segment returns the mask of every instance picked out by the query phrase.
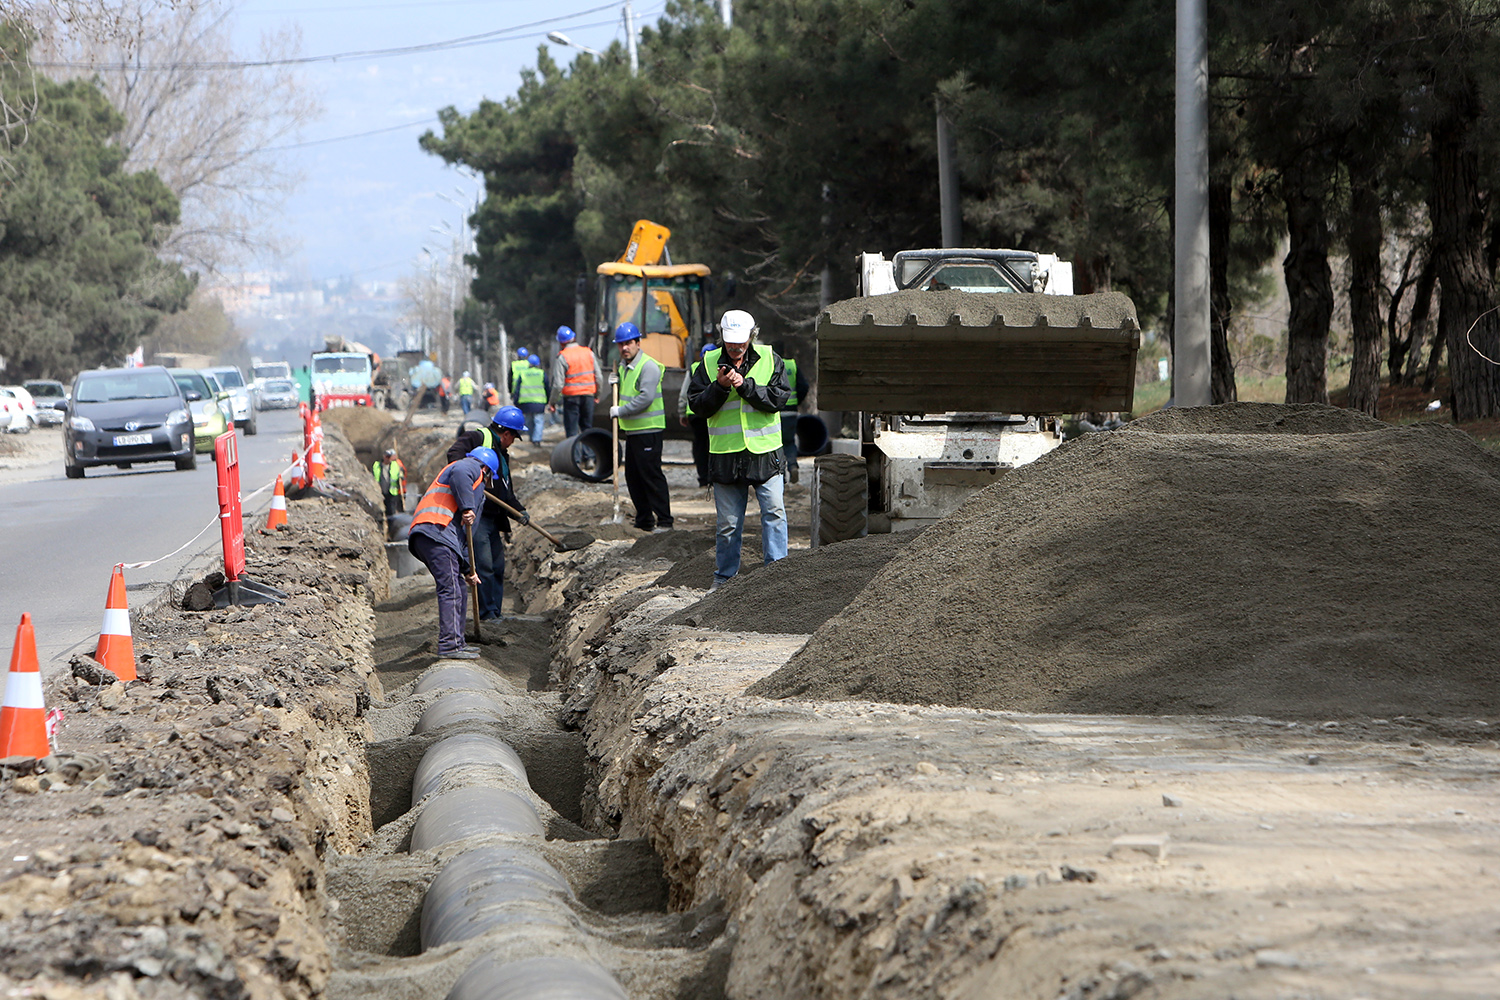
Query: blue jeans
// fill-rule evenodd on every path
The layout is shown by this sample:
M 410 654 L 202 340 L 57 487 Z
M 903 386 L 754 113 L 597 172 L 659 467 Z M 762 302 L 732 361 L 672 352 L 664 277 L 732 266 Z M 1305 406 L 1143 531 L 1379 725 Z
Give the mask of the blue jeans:
M 463 414 L 466 416 L 470 413 L 474 397 L 470 394 L 462 394 L 459 398 Z
M 754 490 L 760 509 L 764 560 L 767 565 L 786 557 L 788 545 L 787 521 L 783 501 L 783 476 L 777 475 L 763 484 L 755 485 L 713 483 L 713 491 L 717 516 L 715 584 L 723 583 L 737 574 L 740 568 L 743 527 L 749 491 Z
M 542 444 L 544 424 L 546 415 L 544 410 L 538 412 L 527 416 L 527 421 L 530 426 L 530 439 L 533 444 Z
M 503 592 L 503 577 L 505 558 L 501 534 L 493 521 L 481 516 L 474 525 L 474 565 L 480 580 L 479 589 L 480 618 L 498 617 L 502 614 Z

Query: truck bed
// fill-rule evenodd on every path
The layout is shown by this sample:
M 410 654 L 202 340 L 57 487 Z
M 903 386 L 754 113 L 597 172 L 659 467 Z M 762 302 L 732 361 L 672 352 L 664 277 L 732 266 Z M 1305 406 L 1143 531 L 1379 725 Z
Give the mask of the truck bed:
M 835 302 L 821 313 L 817 324 L 819 404 L 824 409 L 916 414 L 956 411 L 1052 415 L 1096 411 L 1129 411 L 1133 405 L 1135 363 L 1141 336 L 1133 302 L 1120 292 L 1076 296 L 948 291 L 904 291 Z

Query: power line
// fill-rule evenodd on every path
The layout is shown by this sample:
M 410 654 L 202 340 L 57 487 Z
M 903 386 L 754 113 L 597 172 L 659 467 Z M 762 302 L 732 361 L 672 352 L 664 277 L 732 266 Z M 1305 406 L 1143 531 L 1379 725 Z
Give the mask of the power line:
M 31 64 L 38 68 L 55 68 L 130 71 L 166 71 L 183 69 L 206 70 L 224 70 L 273 67 L 412 54 L 461 48 L 507 40 L 504 36 L 523 36 L 532 29 L 554 26 L 573 19 L 613 8 L 616 4 L 611 2 L 569 15 L 558 16 L 492 31 L 435 42 L 384 49 L 360 50 L 325 55 L 254 61 L 191 62 L 143 65 L 131 63 L 104 64 L 85 62 L 38 62 Z M 597 24 L 575 25 L 573 29 L 613 24 L 613 20 Z
M 401 130 L 421 125 L 430 125 L 436 121 L 432 118 L 427 118 L 420 120 L 364 132 L 307 141 L 275 146 L 265 147 L 258 152 L 282 151 L 301 148 L 377 135 Z
M 387 4 L 371 4 L 331 7 L 273 8 L 254 10 L 241 9 L 236 12 L 245 15 L 314 14 L 342 12 L 365 12 L 387 10 L 455 6 L 493 5 L 496 0 L 425 0 L 425 2 L 407 2 Z M 531 0 L 508 0 L 513 3 L 531 2 Z

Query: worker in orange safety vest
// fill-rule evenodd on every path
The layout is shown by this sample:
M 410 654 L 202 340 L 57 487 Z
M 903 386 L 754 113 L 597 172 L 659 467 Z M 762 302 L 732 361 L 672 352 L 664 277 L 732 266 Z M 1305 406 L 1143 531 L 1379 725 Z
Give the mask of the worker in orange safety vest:
M 558 328 L 556 336 L 561 349 L 553 366 L 548 411 L 555 413 L 560 400 L 562 404 L 566 436 L 571 437 L 593 426 L 594 405 L 602 389 L 603 383 L 600 370 L 591 351 L 576 343 L 576 334 L 570 327 L 563 326 Z

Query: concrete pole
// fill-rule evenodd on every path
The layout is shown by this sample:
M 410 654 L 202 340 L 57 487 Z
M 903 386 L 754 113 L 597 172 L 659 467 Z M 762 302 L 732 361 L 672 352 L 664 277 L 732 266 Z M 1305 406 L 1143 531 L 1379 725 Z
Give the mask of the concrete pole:
M 719 11 L 723 25 L 727 28 L 732 27 L 732 0 L 719 0 Z
M 630 70 L 630 75 L 634 77 L 638 76 L 638 52 L 636 27 L 631 0 L 626 0 L 623 8 Z
M 936 128 L 938 152 L 940 201 L 941 239 L 943 248 L 958 247 L 962 245 L 962 225 L 955 138 L 951 127 L 939 104 L 936 116 Z
M 1211 404 L 1211 365 L 1208 188 L 1208 81 L 1206 24 L 1206 0 L 1177 0 L 1175 207 L 1175 288 L 1173 398 L 1177 406 L 1202 406 Z
M 500 323 L 498 329 L 500 357 L 499 373 L 501 380 L 497 388 L 499 389 L 502 405 L 511 405 L 512 401 L 509 387 L 511 381 L 510 372 L 512 361 L 505 324 Z

